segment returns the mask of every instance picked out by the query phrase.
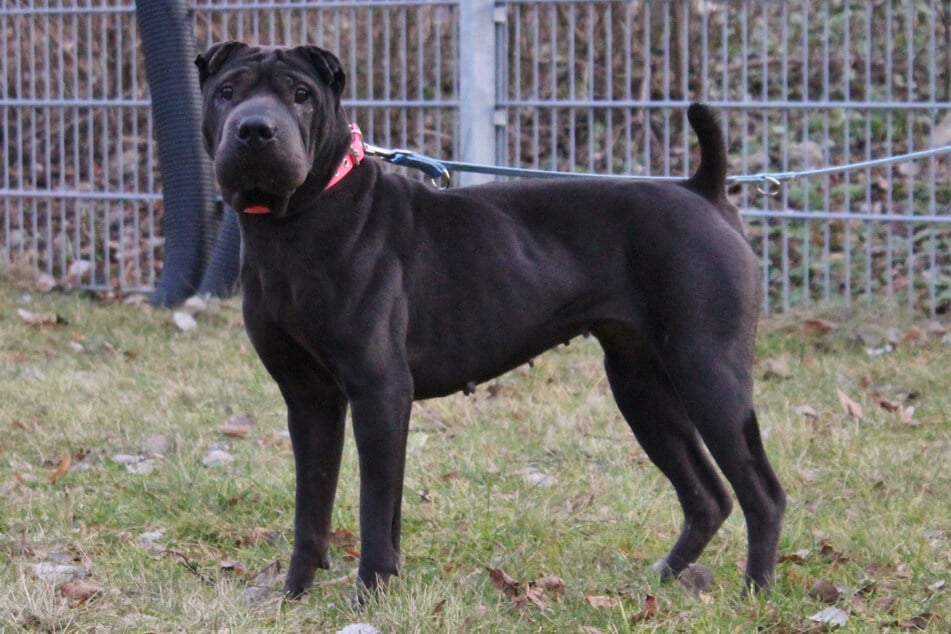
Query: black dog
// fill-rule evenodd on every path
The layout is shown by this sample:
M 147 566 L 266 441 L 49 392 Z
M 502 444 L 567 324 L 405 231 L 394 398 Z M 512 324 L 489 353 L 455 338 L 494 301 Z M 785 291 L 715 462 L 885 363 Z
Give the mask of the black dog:
M 399 572 L 400 518 L 406 443 L 412 401 L 449 394 L 494 377 L 579 334 L 590 331 L 604 348 L 606 372 L 619 408 L 651 459 L 673 483 L 686 517 L 678 541 L 655 566 L 665 579 L 674 577 L 698 557 L 731 510 L 731 498 L 702 447 L 701 438 L 737 494 L 748 528 L 747 584 L 765 588 L 772 580 L 786 496 L 764 453 L 751 397 L 754 336 L 759 308 L 757 262 L 744 237 L 738 212 L 725 198 L 726 149 L 715 116 L 703 106 L 691 105 L 687 116 L 700 141 L 701 163 L 694 176 L 680 183 L 648 183 L 598 179 L 509 182 L 438 191 L 413 179 L 385 173 L 373 159 L 361 162 L 363 146 L 340 105 L 345 76 L 338 58 L 318 47 L 260 48 L 228 41 L 214 46 L 197 58 L 203 94 L 204 136 L 225 201 L 239 212 L 244 251 L 241 275 L 245 329 L 286 402 L 296 468 L 295 542 L 284 589 L 295 596 L 309 588 L 317 567 L 328 567 L 328 540 L 348 404 L 359 454 L 361 556 L 358 581 L 372 590 Z

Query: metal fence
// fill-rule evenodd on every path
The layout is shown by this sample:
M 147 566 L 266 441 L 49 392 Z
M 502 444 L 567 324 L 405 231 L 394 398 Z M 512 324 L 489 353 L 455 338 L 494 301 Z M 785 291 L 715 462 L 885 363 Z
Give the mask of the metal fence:
M 340 53 L 348 74 L 347 104 L 369 139 L 380 145 L 407 146 L 439 157 L 550 169 L 654 175 L 689 174 L 697 153 L 683 113 L 687 102 L 704 99 L 724 112 L 733 174 L 798 170 L 857 162 L 951 143 L 951 9 L 947 0 L 790 0 L 782 2 L 692 0 L 646 1 L 410 0 L 270 1 L 195 1 L 196 50 L 223 37 L 276 44 L 312 42 Z M 36 2 L 5 0 L 0 7 L 0 132 L 3 148 L 0 247 L 8 258 L 62 279 L 78 261 L 92 264 L 81 284 L 95 289 L 150 290 L 162 258 L 160 185 L 142 60 L 137 57 L 132 0 L 63 0 Z M 795 179 L 773 199 L 744 184 L 730 192 L 747 217 L 751 242 L 761 258 L 765 311 L 780 311 L 826 303 L 862 306 L 883 303 L 939 315 L 951 307 L 951 161 L 945 155 L 899 164 Z

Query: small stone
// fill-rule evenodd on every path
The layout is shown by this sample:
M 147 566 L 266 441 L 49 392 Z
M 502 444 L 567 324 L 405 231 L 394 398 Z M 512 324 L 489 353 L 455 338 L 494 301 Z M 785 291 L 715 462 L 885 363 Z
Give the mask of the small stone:
M 163 536 L 162 531 L 151 531 L 140 534 L 135 540 L 135 543 L 142 546 L 148 546 L 153 544 Z
M 336 634 L 381 634 L 378 629 L 371 625 L 363 623 L 357 623 L 355 624 L 350 624 L 339 630 L 338 630 Z
M 151 457 L 163 456 L 168 452 L 171 447 L 171 443 L 167 436 L 161 435 L 152 435 L 143 440 L 141 446 L 141 450 L 144 455 Z
M 226 451 L 219 449 L 211 449 L 205 456 L 202 461 L 203 465 L 207 467 L 220 467 L 225 466 L 233 462 L 234 459 L 232 455 Z
M 58 583 L 62 583 L 85 577 L 87 573 L 85 569 L 81 567 L 71 565 L 43 562 L 33 566 L 33 574 L 38 578 Z
M 183 311 L 177 311 L 173 313 L 173 323 L 181 332 L 189 332 L 197 329 L 198 325 L 196 321 L 192 315 Z

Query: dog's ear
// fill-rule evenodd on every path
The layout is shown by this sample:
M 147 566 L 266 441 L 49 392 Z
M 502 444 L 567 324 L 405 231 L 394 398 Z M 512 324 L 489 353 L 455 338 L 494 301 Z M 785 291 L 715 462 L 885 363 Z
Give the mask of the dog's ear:
M 299 46 L 295 50 L 312 64 L 321 79 L 331 87 L 337 97 L 340 97 L 346 84 L 346 76 L 340 61 L 333 53 L 315 46 Z
M 195 60 L 199 73 L 199 85 L 202 87 L 208 78 L 218 72 L 225 63 L 239 50 L 247 47 L 247 45 L 236 41 L 226 41 L 220 43 L 214 44 L 203 53 L 199 54 Z

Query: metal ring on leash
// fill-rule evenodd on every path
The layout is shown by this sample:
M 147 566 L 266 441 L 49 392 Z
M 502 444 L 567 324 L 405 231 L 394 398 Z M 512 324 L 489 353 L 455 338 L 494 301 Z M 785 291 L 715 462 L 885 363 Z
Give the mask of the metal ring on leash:
M 757 191 L 762 194 L 771 197 L 776 197 L 782 190 L 782 182 L 778 179 L 772 176 L 766 175 L 762 175 L 760 178 L 760 185 L 757 185 Z

